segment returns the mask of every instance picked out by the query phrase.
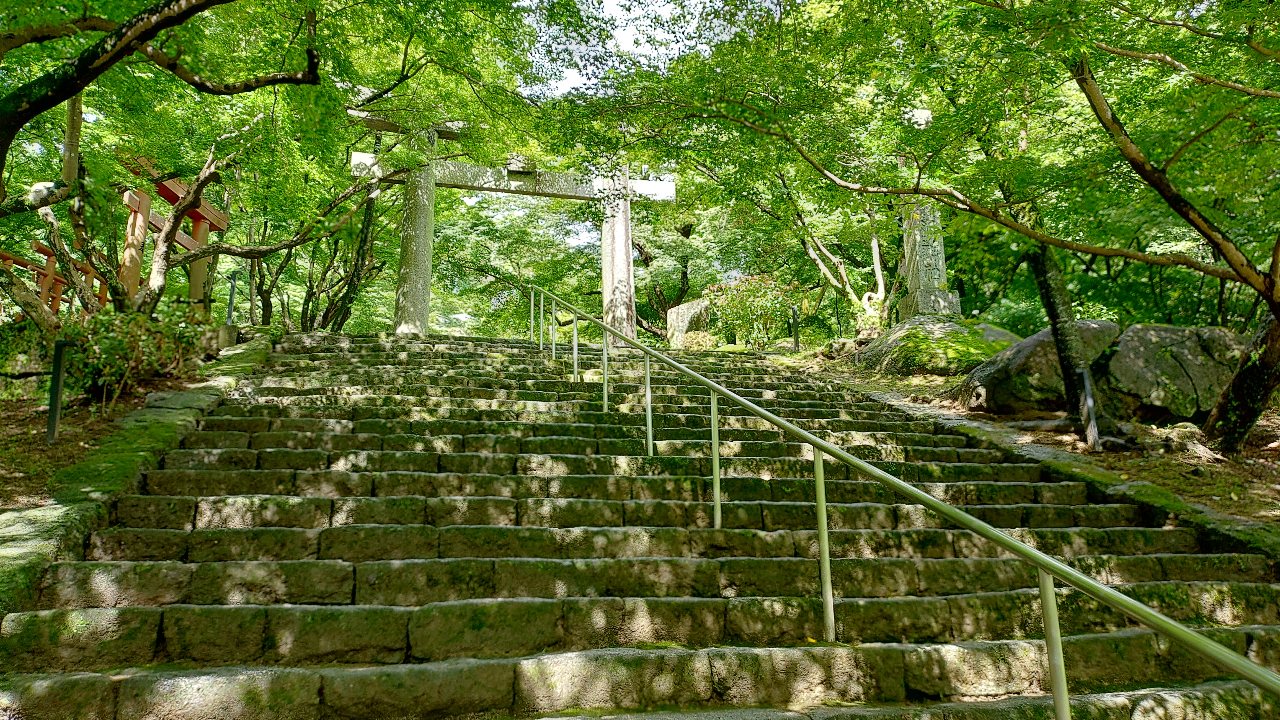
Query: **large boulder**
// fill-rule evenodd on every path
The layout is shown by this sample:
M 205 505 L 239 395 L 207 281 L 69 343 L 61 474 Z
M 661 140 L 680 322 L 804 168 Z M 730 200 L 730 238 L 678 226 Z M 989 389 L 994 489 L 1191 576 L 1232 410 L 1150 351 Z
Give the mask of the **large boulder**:
M 1142 324 L 1130 326 L 1121 334 L 1106 364 L 1107 372 L 1099 380 L 1099 394 L 1105 409 L 1115 418 L 1169 419 L 1174 418 L 1200 419 L 1206 416 L 1235 372 L 1248 346 L 1248 339 L 1222 327 L 1180 327 L 1165 325 Z
M 710 308 L 708 299 L 700 298 L 693 301 L 670 308 L 667 312 L 667 336 L 669 347 L 673 349 L 685 349 L 685 337 L 688 333 L 707 330 L 709 321 Z
M 967 372 L 1000 351 L 1009 341 L 991 341 L 985 338 L 983 329 L 963 325 L 945 316 L 918 315 L 885 331 L 857 354 L 857 362 L 864 367 L 886 373 L 955 375 Z
M 1058 408 L 1065 402 L 1065 391 L 1057 352 L 1050 329 L 1046 328 L 1028 338 L 1006 348 L 975 368 L 953 392 L 953 396 L 969 409 L 1001 414 Z M 1083 342 L 1087 361 L 1091 363 L 1120 335 L 1119 326 L 1112 322 L 1097 320 L 1077 321 Z

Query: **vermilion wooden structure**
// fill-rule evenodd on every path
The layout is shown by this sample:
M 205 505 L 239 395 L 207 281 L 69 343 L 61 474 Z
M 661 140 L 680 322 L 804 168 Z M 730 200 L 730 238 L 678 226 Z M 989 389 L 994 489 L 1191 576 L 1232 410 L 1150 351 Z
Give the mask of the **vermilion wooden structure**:
M 54 314 L 58 313 L 70 288 L 68 281 L 61 275 L 57 273 L 56 262 L 52 249 L 38 242 L 33 244 L 33 250 L 44 258 L 43 263 L 0 251 L 0 262 L 10 268 L 19 268 L 31 272 L 35 282 L 40 291 L 40 300 L 47 305 Z M 100 304 L 105 304 L 107 297 L 107 285 L 88 263 L 76 262 L 75 266 L 90 283 L 90 287 L 96 287 L 96 294 Z

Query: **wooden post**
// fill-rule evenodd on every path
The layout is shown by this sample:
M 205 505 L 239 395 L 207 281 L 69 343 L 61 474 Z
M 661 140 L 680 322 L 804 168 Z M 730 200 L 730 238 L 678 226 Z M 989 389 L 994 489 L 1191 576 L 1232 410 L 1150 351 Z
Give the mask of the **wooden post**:
M 43 277 L 39 279 L 39 286 L 41 290 L 40 297 L 41 301 L 51 307 L 56 315 L 59 300 L 54 299 L 54 293 L 56 281 L 56 262 L 52 254 L 48 254 L 43 272 Z
M 124 194 L 125 203 L 130 209 L 121 266 L 119 270 L 119 277 L 130 298 L 135 295 L 139 287 L 141 264 L 145 249 L 151 210 L 151 197 L 142 191 L 129 191 Z
M 207 314 L 210 309 L 206 302 L 205 293 L 211 258 L 205 258 L 189 263 L 189 280 L 188 297 L 191 302 L 199 305 L 202 313 Z M 208 221 L 202 218 L 192 218 L 192 239 L 196 249 L 207 245 L 210 229 L 210 225 Z

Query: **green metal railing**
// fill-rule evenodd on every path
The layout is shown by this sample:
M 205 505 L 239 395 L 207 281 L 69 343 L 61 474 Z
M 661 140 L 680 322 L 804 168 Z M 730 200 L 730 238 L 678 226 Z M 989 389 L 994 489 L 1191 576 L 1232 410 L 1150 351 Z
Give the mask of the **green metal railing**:
M 1280 698 L 1279 675 L 1140 602 L 1101 583 L 1065 563 L 1015 539 L 992 526 L 857 457 L 748 400 L 664 354 L 646 346 L 550 292 L 536 286 L 526 286 L 530 299 L 532 335 L 535 296 L 541 309 L 549 297 L 553 310 L 558 306 L 573 314 L 572 350 L 574 378 L 580 380 L 578 326 L 580 320 L 599 326 L 602 332 L 601 354 L 604 412 L 609 409 L 609 337 L 644 354 L 644 377 L 646 448 L 649 457 L 654 454 L 650 359 L 655 360 L 709 390 L 713 517 L 714 528 L 721 528 L 721 511 L 718 401 L 721 396 L 799 441 L 810 445 L 813 451 L 819 561 L 825 641 L 835 642 L 836 634 L 825 495 L 824 462 L 826 455 L 851 467 L 960 527 L 986 539 L 1038 569 L 1039 589 L 1054 708 L 1056 720 L 1070 720 L 1071 715 L 1055 588 L 1055 579 L 1124 614 Z M 540 315 L 537 329 L 539 348 L 543 347 L 544 324 Z M 552 319 L 552 348 L 557 323 Z

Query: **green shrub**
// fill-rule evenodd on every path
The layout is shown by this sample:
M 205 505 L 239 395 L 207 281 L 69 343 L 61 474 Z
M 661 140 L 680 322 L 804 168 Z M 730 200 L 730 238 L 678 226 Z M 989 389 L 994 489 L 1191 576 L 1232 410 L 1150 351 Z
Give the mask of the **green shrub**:
M 713 350 L 720 345 L 720 340 L 710 333 L 705 331 L 689 331 L 684 337 L 682 349 L 696 351 L 706 351 Z
M 189 359 L 203 353 L 201 340 L 208 327 L 208 321 L 193 313 L 188 305 L 161 304 L 154 319 L 138 313 L 118 313 L 108 308 L 86 318 L 82 323 L 65 325 L 59 338 L 73 342 L 66 356 L 66 381 L 68 391 L 84 393 L 95 399 L 112 401 L 125 391 L 141 382 L 158 377 L 178 374 Z
M 759 275 L 742 278 L 734 282 L 710 287 L 703 293 L 709 300 L 712 313 L 724 329 L 736 336 L 737 343 L 760 349 L 766 347 L 781 325 L 786 324 L 789 307 L 784 288 L 768 276 Z

